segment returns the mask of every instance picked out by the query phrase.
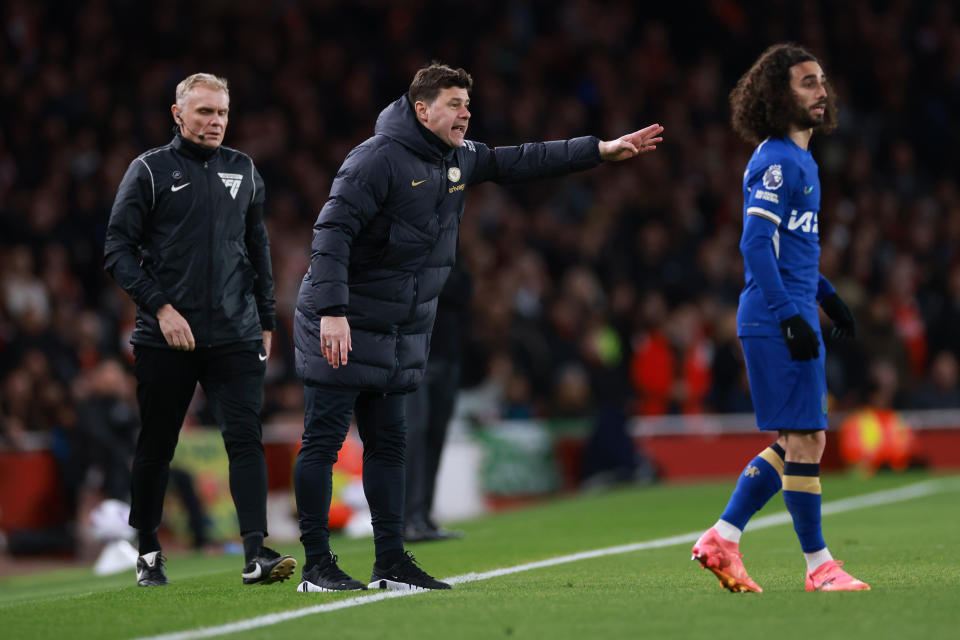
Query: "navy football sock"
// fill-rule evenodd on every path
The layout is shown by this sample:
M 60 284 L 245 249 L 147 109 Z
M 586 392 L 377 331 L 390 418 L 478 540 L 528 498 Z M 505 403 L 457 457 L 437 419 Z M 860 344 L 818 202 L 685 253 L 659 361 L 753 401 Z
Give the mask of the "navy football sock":
M 793 519 L 794 527 L 804 553 L 818 552 L 826 547 L 821 528 L 821 488 L 818 463 L 786 462 L 784 467 L 783 488 L 784 502 Z
M 722 520 L 736 527 L 742 531 L 751 517 L 765 505 L 767 501 L 781 489 L 785 454 L 783 448 L 775 442 L 759 454 L 746 466 L 739 478 L 735 489 L 721 517 Z

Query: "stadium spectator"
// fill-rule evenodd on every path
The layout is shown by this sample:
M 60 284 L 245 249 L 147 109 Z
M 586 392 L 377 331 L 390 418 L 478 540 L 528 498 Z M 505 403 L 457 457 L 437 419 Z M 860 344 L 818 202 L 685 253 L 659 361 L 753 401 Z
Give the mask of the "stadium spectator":
M 244 584 L 268 584 L 287 579 L 297 562 L 262 545 L 267 532 L 266 508 L 267 470 L 261 435 L 260 415 L 264 374 L 275 323 L 273 286 L 268 239 L 263 221 L 264 185 L 250 157 L 221 145 L 227 128 L 230 99 L 225 79 L 202 73 L 188 76 L 177 87 L 175 104 L 170 108 L 177 128 L 172 142 L 134 158 L 118 189 L 105 239 L 105 268 L 138 305 L 137 327 L 132 334 L 141 428 L 133 461 L 130 523 L 138 532 L 137 581 L 140 586 L 168 585 L 157 530 L 178 435 L 198 381 L 212 402 L 230 461 L 230 484 L 243 539 L 246 566 L 241 574 Z
M 940 351 L 933 357 L 932 372 L 930 380 L 921 385 L 914 395 L 909 405 L 923 409 L 953 409 L 960 408 L 960 373 L 956 356 L 951 351 Z
M 70 443 L 72 467 L 71 477 L 66 484 L 72 488 L 68 496 L 80 489 L 89 472 L 94 469 L 100 474 L 103 497 L 128 503 L 131 482 L 130 471 L 139 424 L 135 400 L 135 382 L 118 360 L 106 359 L 78 378 L 75 388 L 76 400 L 76 423 Z

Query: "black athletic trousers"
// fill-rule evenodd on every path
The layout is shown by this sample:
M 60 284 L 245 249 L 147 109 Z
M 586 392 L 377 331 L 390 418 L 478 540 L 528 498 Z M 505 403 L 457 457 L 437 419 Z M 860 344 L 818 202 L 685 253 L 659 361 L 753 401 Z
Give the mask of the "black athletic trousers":
M 349 430 L 351 413 L 355 414 L 359 435 L 363 444 L 363 488 L 371 513 L 376 554 L 403 548 L 402 530 L 403 520 L 405 427 L 403 394 L 391 394 L 327 387 L 305 386 L 305 425 L 301 448 L 295 465 L 294 482 L 302 541 L 307 556 L 322 555 L 330 550 L 328 522 L 332 491 L 332 468 L 338 457 L 338 453 Z
M 258 531 L 267 533 L 266 505 L 267 477 L 266 461 L 262 443 L 260 417 L 265 366 L 261 341 L 255 341 L 209 348 L 198 348 L 191 352 L 137 345 L 134 349 L 138 399 L 142 425 L 133 462 L 132 476 L 130 525 L 139 530 L 151 531 L 160 524 L 164 496 L 168 482 L 170 464 L 186 412 L 198 382 L 204 390 L 221 431 L 229 460 L 230 489 L 237 512 L 241 534 Z
M 405 523 L 416 526 L 432 526 L 431 511 L 435 493 L 436 479 L 442 451 L 459 386 L 460 366 L 458 361 L 438 358 L 428 360 L 424 378 L 419 388 L 406 396 L 406 421 L 407 425 Z

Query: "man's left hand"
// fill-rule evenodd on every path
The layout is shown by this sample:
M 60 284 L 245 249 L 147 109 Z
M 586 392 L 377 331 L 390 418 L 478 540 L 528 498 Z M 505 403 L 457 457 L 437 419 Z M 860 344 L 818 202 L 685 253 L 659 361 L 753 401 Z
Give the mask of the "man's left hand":
M 654 124 L 611 141 L 600 141 L 599 146 L 599 152 L 604 161 L 618 161 L 625 160 L 656 149 L 656 145 L 664 139 L 660 135 L 665 128 L 658 124 Z
M 832 320 L 834 325 L 831 333 L 832 337 L 840 339 L 851 339 L 855 337 L 856 333 L 856 326 L 855 319 L 851 311 L 838 294 L 834 293 L 824 298 L 819 304 L 828 317 Z

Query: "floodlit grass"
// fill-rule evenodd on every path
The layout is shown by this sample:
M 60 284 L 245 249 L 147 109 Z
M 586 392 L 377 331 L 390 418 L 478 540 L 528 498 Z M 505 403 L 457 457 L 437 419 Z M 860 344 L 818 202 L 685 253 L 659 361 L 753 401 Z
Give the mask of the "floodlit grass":
M 913 499 L 824 516 L 825 536 L 835 556 L 846 561 L 850 572 L 873 585 L 872 592 L 827 594 L 804 592 L 804 561 L 789 523 L 746 533 L 741 546 L 750 575 L 764 588 L 764 594 L 729 594 L 710 573 L 689 561 L 689 543 L 584 560 L 456 585 L 452 591 L 420 594 L 318 613 L 234 634 L 239 637 L 434 638 L 712 638 L 774 637 L 778 640 L 793 638 L 955 638 L 960 620 L 960 564 L 953 551 L 960 537 L 960 478 L 946 478 L 941 492 Z M 168 560 L 169 588 L 136 588 L 132 572 L 98 579 L 88 570 L 74 569 L 0 580 L 0 629 L 4 638 L 130 638 L 197 629 L 354 597 L 359 594 L 296 594 L 297 579 L 266 587 L 240 585 L 240 558 L 175 555 Z M 517 565 L 573 553 L 697 532 L 713 523 L 724 505 L 732 483 L 623 489 L 560 499 L 537 507 L 494 515 L 462 524 L 468 535 L 461 541 L 410 545 L 426 570 L 441 578 Z M 882 475 L 867 481 L 853 476 L 829 476 L 824 479 L 825 502 L 925 481 L 928 474 Z M 333 540 L 343 569 L 360 580 L 368 580 L 373 558 L 371 540 Z M 782 497 L 775 497 L 761 515 L 783 511 Z M 284 547 L 302 562 L 302 548 Z

